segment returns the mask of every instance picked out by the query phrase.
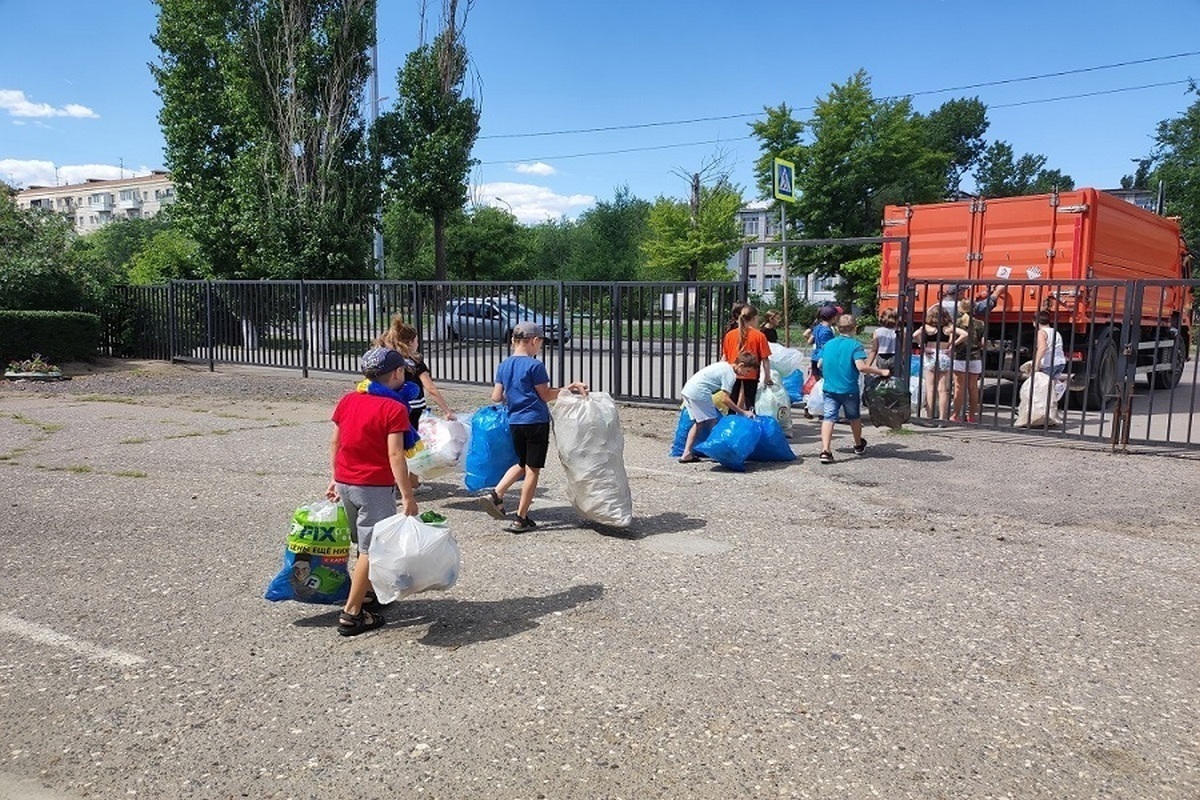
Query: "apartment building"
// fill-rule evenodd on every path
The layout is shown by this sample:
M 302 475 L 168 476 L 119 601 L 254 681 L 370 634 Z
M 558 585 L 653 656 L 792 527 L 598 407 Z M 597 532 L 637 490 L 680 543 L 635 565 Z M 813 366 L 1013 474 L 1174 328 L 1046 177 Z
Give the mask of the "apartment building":
M 43 186 L 31 186 L 18 192 L 15 197 L 19 208 L 40 208 L 60 213 L 69 218 L 78 233 L 86 233 L 96 230 L 113 221 L 152 217 L 176 200 L 174 185 L 167 171 L 154 171 L 149 175 L 116 180 L 89 179 L 83 183 L 51 187 Z
M 749 292 L 761 295 L 768 302 L 774 303 L 776 293 L 783 283 L 783 265 L 781 252 L 756 247 L 749 252 Z M 747 242 L 761 242 L 778 241 L 780 237 L 780 214 L 771 201 L 757 200 L 746 204 L 737 213 L 739 227 Z M 834 290 L 839 278 L 797 274 L 789 269 L 790 293 L 810 303 L 818 303 L 834 299 Z M 728 266 L 733 275 L 740 276 L 739 251 L 730 260 Z M 800 234 L 794 230 L 790 232 L 791 238 L 800 238 Z

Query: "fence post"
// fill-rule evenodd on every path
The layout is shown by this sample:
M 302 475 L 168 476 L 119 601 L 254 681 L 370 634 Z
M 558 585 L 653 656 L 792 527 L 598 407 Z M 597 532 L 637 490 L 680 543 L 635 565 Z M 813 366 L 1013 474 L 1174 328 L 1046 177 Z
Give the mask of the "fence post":
M 213 305 L 213 289 L 211 279 L 205 281 L 206 309 L 206 347 L 208 354 L 208 365 L 210 372 L 215 371 L 215 347 Z
M 298 305 L 299 313 L 299 322 L 301 350 L 301 362 L 302 376 L 307 378 L 309 370 L 309 344 L 306 293 L 306 288 L 303 280 L 300 280 L 298 289 L 299 301 Z
M 611 308 L 610 313 L 611 338 L 610 345 L 611 352 L 610 365 L 610 373 L 611 395 L 615 398 L 621 397 L 620 364 L 621 347 L 620 312 L 620 299 L 621 295 L 620 286 L 615 283 L 611 286 L 610 297 Z

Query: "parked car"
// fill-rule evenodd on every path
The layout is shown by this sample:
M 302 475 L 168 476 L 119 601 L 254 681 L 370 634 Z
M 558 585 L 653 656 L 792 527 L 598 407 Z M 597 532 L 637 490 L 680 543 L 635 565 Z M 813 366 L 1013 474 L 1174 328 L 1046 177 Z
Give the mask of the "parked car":
M 460 298 L 449 301 L 446 306 L 446 332 L 451 339 L 482 340 L 508 342 L 517 323 L 526 320 L 536 322 L 542 329 L 547 341 L 553 343 L 570 341 L 571 333 L 570 328 L 554 318 L 533 310 L 510 298 L 491 297 L 487 298 Z

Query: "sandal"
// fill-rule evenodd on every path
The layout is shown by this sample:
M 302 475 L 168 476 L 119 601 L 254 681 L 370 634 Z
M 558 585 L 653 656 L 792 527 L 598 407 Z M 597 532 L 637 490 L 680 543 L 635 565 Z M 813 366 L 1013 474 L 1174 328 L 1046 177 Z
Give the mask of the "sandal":
M 831 464 L 835 461 L 831 452 L 827 450 L 821 452 L 819 456 L 819 460 L 821 464 Z
M 340 614 L 338 624 L 338 633 L 343 636 L 354 636 L 377 628 L 385 624 L 385 618 L 380 614 L 371 612 L 364 609 L 357 614 L 351 614 L 344 612 Z
M 366 593 L 362 603 L 362 610 L 373 613 L 377 613 L 386 608 L 388 604 L 384 604 L 379 601 L 373 589 Z
M 702 460 L 695 455 L 691 455 L 686 457 L 682 457 L 679 459 L 679 463 L 696 463 Z
M 507 515 L 504 510 L 502 500 L 493 489 L 489 489 L 486 493 L 478 497 L 479 502 L 486 512 L 494 518 L 499 519 L 505 519 Z

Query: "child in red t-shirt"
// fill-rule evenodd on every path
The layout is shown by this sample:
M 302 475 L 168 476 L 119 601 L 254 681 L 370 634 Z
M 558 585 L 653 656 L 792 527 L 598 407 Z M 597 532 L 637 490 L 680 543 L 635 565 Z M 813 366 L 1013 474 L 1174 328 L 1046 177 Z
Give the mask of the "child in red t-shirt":
M 341 502 L 351 523 L 351 536 L 358 546 L 358 556 L 351 577 L 351 589 L 338 623 L 338 634 L 352 636 L 384 625 L 384 617 L 376 610 L 363 609 L 370 588 L 368 556 L 374 524 L 396 513 L 396 494 L 399 489 L 403 515 L 415 516 L 418 512 L 405 457 L 404 434 L 410 429 L 409 408 L 398 391 L 405 382 L 404 357 L 393 349 L 375 347 L 364 354 L 361 360 L 362 372 L 369 382 L 366 391 L 351 391 L 340 399 L 331 417 L 335 425 L 330 445 L 332 479 L 326 493 L 329 499 Z

